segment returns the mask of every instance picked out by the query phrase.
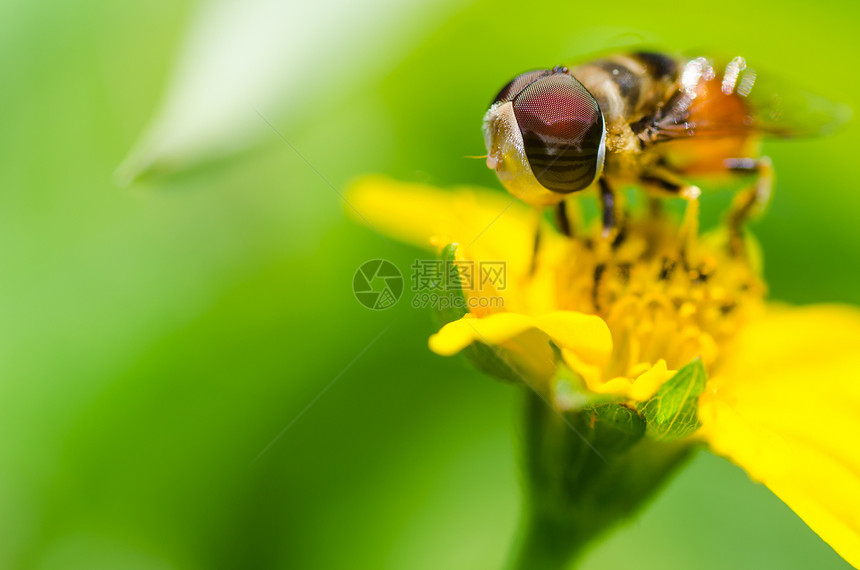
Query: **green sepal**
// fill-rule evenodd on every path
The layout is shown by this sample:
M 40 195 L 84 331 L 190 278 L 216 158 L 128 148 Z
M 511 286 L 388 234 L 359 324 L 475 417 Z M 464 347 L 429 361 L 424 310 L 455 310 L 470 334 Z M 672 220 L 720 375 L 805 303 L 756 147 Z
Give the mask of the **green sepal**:
M 443 248 L 440 253 L 440 260 L 444 263 L 447 271 L 450 263 L 450 271 L 458 271 L 456 278 L 449 279 L 450 284 L 445 290 L 439 292 L 440 302 L 435 310 L 436 317 L 441 326 L 453 321 L 458 320 L 468 314 L 466 298 L 462 288 L 458 269 L 453 263 L 456 259 L 458 243 L 450 243 Z M 480 371 L 495 378 L 510 382 L 523 382 L 523 377 L 515 370 L 500 355 L 500 349 L 476 341 L 462 351 L 473 366 Z
M 555 356 L 556 370 L 555 374 L 549 383 L 549 398 L 556 409 L 565 411 L 580 410 L 600 404 L 620 401 L 617 396 L 609 394 L 599 394 L 589 391 L 584 380 L 579 374 L 568 367 L 564 361 L 561 351 L 551 340 L 550 345 Z
M 646 432 L 646 421 L 639 412 L 623 404 L 615 403 L 604 403 L 588 406 L 578 413 L 579 418 L 583 420 L 588 431 L 589 437 L 595 448 L 605 455 L 622 452 L 642 438 Z
M 639 412 L 645 417 L 647 424 L 647 435 L 658 440 L 668 440 L 686 437 L 695 432 L 700 425 L 698 417 L 698 397 L 705 388 L 706 374 L 701 359 L 697 358 L 682 368 L 670 379 L 664 383 L 653 397 L 638 406 Z
M 557 370 L 549 385 L 549 396 L 553 406 L 560 410 L 580 410 L 596 402 L 590 393 L 586 390 L 584 382 L 580 375 L 573 371 L 564 364 L 560 351 L 554 344 L 550 343 L 555 353 L 555 360 L 557 364 Z
M 498 379 L 509 382 L 518 383 L 523 383 L 528 379 L 524 379 L 522 374 L 518 372 L 504 359 L 499 355 L 502 349 L 489 346 L 480 342 L 472 342 L 463 352 L 472 365 L 481 372 Z
M 462 288 L 458 269 L 454 263 L 458 246 L 458 243 L 450 243 L 443 248 L 440 253 L 440 259 L 443 263 L 446 270 L 457 272 L 456 279 L 450 279 L 450 284 L 443 290 L 438 292 L 440 302 L 435 312 L 438 320 L 443 325 L 461 318 L 468 313 L 465 294 Z

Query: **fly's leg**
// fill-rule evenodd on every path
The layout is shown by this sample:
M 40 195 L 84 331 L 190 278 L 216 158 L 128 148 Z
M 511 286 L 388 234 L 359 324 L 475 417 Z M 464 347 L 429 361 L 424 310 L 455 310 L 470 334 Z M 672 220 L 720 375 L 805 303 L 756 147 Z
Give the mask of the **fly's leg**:
M 683 221 L 679 232 L 680 258 L 685 267 L 690 267 L 694 264 L 690 258 L 693 242 L 697 239 L 698 231 L 699 205 L 698 199 L 701 194 L 701 190 L 697 186 L 689 184 L 671 169 L 662 166 L 658 166 L 643 173 L 640 179 L 642 185 L 645 189 L 662 194 L 684 198 L 687 202 Z M 660 213 L 652 197 L 649 201 L 649 209 L 653 212 Z
M 603 176 L 599 180 L 600 201 L 602 213 L 603 237 L 608 237 L 609 234 L 615 227 L 617 215 L 616 208 L 616 195 L 609 184 Z
M 663 207 L 663 203 L 660 199 L 646 193 L 645 198 L 647 205 L 648 214 L 651 218 L 656 219 L 662 217 L 664 209 Z
M 555 209 L 555 220 L 558 231 L 567 237 L 573 237 L 573 229 L 567 207 L 567 200 L 562 200 L 557 205 Z
M 691 200 L 697 199 L 701 194 L 701 190 L 696 186 L 690 184 L 685 181 L 677 174 L 668 168 L 658 166 L 643 173 L 640 179 L 641 183 L 646 189 L 660 193 Z
M 625 233 L 626 215 L 620 193 L 615 190 L 609 182 L 606 177 L 602 176 L 598 181 L 599 201 L 601 207 L 602 221 L 602 237 L 607 240 L 614 246 L 619 245 L 624 239 Z
M 554 212 L 556 227 L 559 232 L 567 237 L 573 237 L 573 224 L 572 224 L 566 201 L 562 200 L 554 207 Z M 536 270 L 539 251 L 542 239 L 542 222 L 545 210 L 542 208 L 535 208 L 535 229 L 530 270 L 533 275 Z
M 531 261 L 529 267 L 529 271 L 532 276 L 535 273 L 537 268 L 538 255 L 541 243 L 542 231 L 543 208 L 534 208 L 534 213 L 533 217 L 534 221 L 534 237 L 532 247 Z
M 744 226 L 749 219 L 761 214 L 769 202 L 773 186 L 774 180 L 772 164 L 769 158 L 763 157 L 757 159 L 746 158 L 736 159 L 727 159 L 724 163 L 728 171 L 733 173 L 755 175 L 756 179 L 752 185 L 737 193 L 729 209 L 726 220 L 729 232 L 729 246 L 732 253 L 738 256 L 745 255 Z

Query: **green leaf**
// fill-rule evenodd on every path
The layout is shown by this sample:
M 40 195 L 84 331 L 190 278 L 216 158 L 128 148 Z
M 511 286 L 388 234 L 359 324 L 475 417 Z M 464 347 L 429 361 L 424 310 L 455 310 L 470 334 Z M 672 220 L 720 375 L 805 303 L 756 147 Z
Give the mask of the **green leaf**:
M 647 434 L 656 439 L 676 439 L 689 436 L 699 428 L 698 412 L 698 397 L 705 388 L 706 374 L 701 360 L 697 358 L 681 369 L 659 389 L 653 397 L 637 407 L 647 422 Z

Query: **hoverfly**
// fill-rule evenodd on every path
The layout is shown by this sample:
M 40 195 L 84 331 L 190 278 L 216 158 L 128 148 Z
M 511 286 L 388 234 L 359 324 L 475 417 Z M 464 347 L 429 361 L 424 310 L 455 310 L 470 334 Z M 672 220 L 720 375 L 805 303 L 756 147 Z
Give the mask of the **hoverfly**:
M 845 119 L 845 110 L 823 99 L 796 89 L 769 85 L 773 80 L 761 77 L 739 56 L 722 65 L 707 57 L 683 57 L 643 51 L 606 56 L 576 66 L 530 71 L 517 76 L 498 93 L 484 117 L 483 128 L 488 164 L 511 194 L 536 207 L 556 206 L 561 231 L 570 232 L 563 200 L 571 194 L 595 186 L 600 196 L 605 237 L 615 230 L 620 218 L 618 187 L 635 182 L 652 195 L 675 195 L 690 199 L 699 196 L 699 189 L 688 181 L 694 176 L 754 176 L 754 183 L 738 193 L 728 217 L 731 230 L 739 234 L 746 218 L 768 202 L 773 179 L 770 161 L 759 153 L 762 137 L 791 137 L 824 133 Z

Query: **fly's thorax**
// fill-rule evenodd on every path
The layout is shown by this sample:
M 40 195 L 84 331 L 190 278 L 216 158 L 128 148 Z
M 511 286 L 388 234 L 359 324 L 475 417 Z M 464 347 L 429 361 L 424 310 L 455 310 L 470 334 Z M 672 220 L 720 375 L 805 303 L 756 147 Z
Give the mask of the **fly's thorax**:
M 675 88 L 679 65 L 676 59 L 667 55 L 652 53 L 630 53 L 613 55 L 591 61 L 572 69 L 572 73 L 596 98 L 606 119 L 609 131 L 618 130 L 623 125 L 630 125 L 645 116 L 651 115 L 664 103 Z
M 628 138 L 624 132 L 619 136 L 613 137 L 607 132 L 606 155 L 604 163 L 603 174 L 614 188 L 622 188 L 629 185 L 639 184 L 643 170 L 656 163 L 658 157 L 652 153 L 643 152 L 639 145 L 639 139 L 631 134 Z

